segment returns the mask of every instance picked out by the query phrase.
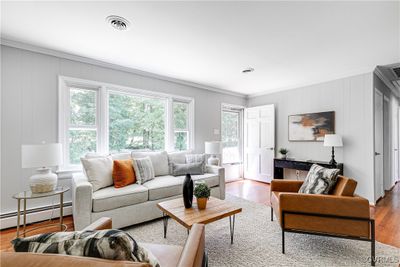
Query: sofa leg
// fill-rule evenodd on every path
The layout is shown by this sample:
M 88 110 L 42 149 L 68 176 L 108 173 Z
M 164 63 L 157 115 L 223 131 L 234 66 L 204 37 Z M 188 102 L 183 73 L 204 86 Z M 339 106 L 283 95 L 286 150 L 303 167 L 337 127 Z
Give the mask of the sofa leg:
M 273 221 L 273 215 L 274 217 L 273 211 L 273 207 L 272 206 L 270 207 L 271 211 L 271 221 Z
M 285 232 L 283 228 L 282 231 L 282 254 L 285 254 Z
M 375 221 L 373 220 L 371 220 L 371 266 L 375 266 L 375 259 L 376 261 L 375 256 Z

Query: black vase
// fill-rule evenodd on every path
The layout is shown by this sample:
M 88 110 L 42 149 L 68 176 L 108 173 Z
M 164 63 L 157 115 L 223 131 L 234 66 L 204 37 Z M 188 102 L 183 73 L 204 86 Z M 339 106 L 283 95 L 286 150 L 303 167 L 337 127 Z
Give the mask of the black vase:
M 190 174 L 186 174 L 185 181 L 184 179 L 183 186 L 183 196 L 184 204 L 185 208 L 190 208 L 192 207 L 193 197 L 193 181 Z

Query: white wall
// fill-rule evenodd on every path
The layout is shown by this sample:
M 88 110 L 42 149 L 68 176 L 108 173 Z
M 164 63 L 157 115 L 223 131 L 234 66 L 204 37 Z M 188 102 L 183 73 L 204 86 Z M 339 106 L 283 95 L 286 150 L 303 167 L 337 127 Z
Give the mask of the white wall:
M 104 82 L 136 88 L 193 97 L 195 101 L 195 150 L 203 153 L 205 140 L 219 140 L 221 136 L 213 134 L 213 129 L 220 129 L 220 117 L 221 103 L 229 103 L 237 105 L 245 105 L 246 101 L 244 97 L 239 97 L 210 91 L 189 86 L 142 76 L 131 73 L 65 59 L 14 48 L 2 45 L 1 72 L 2 76 L 1 85 L 2 89 L 1 108 L 1 194 L 1 214 L 12 212 L 16 211 L 16 202 L 11 195 L 29 188 L 27 179 L 34 171 L 30 169 L 21 169 L 21 144 L 27 144 L 38 143 L 42 141 L 51 142 L 57 142 L 57 137 L 58 75 L 68 76 L 78 78 Z M 28 208 L 51 204 L 51 199 L 28 202 Z M 58 181 L 62 184 L 70 185 L 70 178 Z M 70 201 L 70 192 L 65 201 Z
M 373 107 L 372 103 L 373 96 L 372 92 L 373 85 L 372 74 L 364 74 L 333 81 L 286 91 L 251 98 L 247 101 L 249 107 L 267 104 L 276 104 L 276 149 L 284 147 L 290 149 L 289 156 L 299 159 L 309 159 L 325 161 L 330 161 L 331 148 L 323 146 L 322 142 L 288 142 L 288 116 L 303 113 L 327 111 L 335 111 L 336 121 L 336 133 L 343 135 L 344 147 L 335 149 L 336 161 L 344 163 L 344 174 L 358 181 L 357 193 L 369 199 L 370 203 L 374 201 L 373 164 Z

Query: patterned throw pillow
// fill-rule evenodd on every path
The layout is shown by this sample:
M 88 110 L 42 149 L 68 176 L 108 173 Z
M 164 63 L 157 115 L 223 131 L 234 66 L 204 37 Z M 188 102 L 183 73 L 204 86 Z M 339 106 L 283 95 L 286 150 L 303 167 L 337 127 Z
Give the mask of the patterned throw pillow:
M 155 174 L 151 159 L 148 156 L 143 158 L 133 160 L 133 165 L 138 184 L 140 185 L 155 178 Z
M 25 238 L 18 238 L 12 241 L 12 243 L 16 252 L 48 253 L 69 255 L 101 258 L 115 260 L 121 260 L 150 263 L 153 266 L 159 266 L 159 263 L 152 253 L 141 246 L 126 232 L 119 230 L 102 230 L 98 231 L 88 231 L 62 232 L 41 234 Z
M 202 163 L 203 172 L 207 171 L 206 170 L 205 158 L 205 154 L 187 154 L 185 155 L 186 163 Z
M 312 194 L 328 194 L 335 185 L 337 181 L 337 177 L 339 173 L 340 169 L 330 169 L 322 167 L 316 164 L 313 164 L 309 171 L 307 176 L 304 182 L 299 190 L 299 193 Z

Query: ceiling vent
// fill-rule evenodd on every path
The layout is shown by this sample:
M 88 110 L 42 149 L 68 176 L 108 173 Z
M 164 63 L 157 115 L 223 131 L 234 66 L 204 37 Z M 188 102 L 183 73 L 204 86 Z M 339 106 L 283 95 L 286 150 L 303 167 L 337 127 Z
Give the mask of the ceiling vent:
M 242 73 L 246 73 L 244 74 L 254 72 L 254 68 L 248 67 L 250 68 L 247 68 L 243 70 L 242 69 Z
M 392 68 L 392 70 L 397 78 L 400 79 L 400 67 L 394 67 L 396 68 Z
M 130 24 L 130 22 L 126 19 L 122 17 L 113 15 L 106 17 L 106 22 L 108 23 L 114 28 L 121 31 L 126 30 L 127 30 Z

